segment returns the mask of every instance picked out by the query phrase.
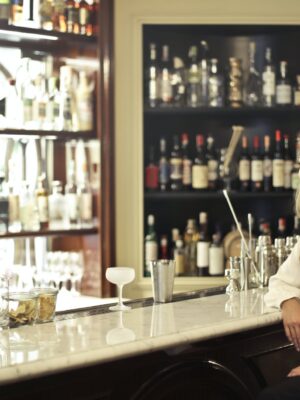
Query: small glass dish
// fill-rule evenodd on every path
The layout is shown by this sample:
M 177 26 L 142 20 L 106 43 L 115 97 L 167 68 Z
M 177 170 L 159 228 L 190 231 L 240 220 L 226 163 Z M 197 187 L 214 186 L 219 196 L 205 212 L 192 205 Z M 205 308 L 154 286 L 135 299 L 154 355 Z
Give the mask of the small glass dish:
M 58 290 L 54 288 L 48 288 L 50 287 L 45 288 L 35 288 L 30 291 L 32 293 L 38 296 L 38 304 L 37 321 L 41 323 L 44 322 L 48 322 L 53 321 L 55 315 L 56 305 Z
M 29 292 L 10 292 L 7 298 L 8 302 L 8 306 L 9 326 L 15 326 L 28 324 L 32 324 L 36 321 L 38 308 L 38 297 L 35 293 Z

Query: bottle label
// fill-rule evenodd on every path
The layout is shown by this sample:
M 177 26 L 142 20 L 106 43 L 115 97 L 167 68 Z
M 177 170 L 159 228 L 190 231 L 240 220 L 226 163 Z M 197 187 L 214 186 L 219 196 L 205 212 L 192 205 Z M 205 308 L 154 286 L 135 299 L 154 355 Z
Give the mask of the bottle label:
M 275 73 L 272 71 L 266 71 L 262 73 L 263 86 L 262 91 L 264 96 L 274 96 L 275 94 Z
M 291 160 L 285 160 L 284 163 L 284 188 L 286 189 L 290 189 L 291 187 L 291 173 L 293 166 L 293 161 Z
M 296 173 L 296 171 L 291 174 L 291 187 L 293 190 L 297 190 L 300 189 L 300 179 L 298 171 Z
M 158 98 L 158 88 L 157 81 L 153 79 L 150 79 L 149 84 L 149 99 L 152 100 L 157 100 Z
M 164 104 L 165 103 L 170 103 L 172 100 L 172 86 L 170 76 L 168 72 L 163 70 L 161 82 L 161 98 Z
M 48 196 L 37 196 L 37 203 L 39 218 L 40 223 L 45 223 L 49 221 L 49 211 L 48 200 Z
M 239 180 L 242 181 L 249 181 L 250 179 L 250 162 L 249 160 L 241 159 L 239 163 Z
M 167 161 L 166 160 L 162 160 L 160 161 L 159 170 L 159 182 L 162 184 L 167 184 L 169 180 L 169 165 Z
M 256 182 L 262 181 L 263 179 L 263 164 L 262 160 L 252 160 L 251 163 L 251 181 Z
M 272 160 L 270 159 L 266 159 L 264 160 L 263 161 L 263 176 L 268 178 L 272 176 Z
M 273 162 L 273 181 L 272 183 L 274 188 L 279 187 L 284 187 L 284 160 L 280 159 L 274 159 Z
M 170 176 L 171 180 L 182 180 L 182 159 L 180 158 L 171 158 L 170 163 Z
M 211 181 L 216 181 L 218 176 L 218 161 L 216 160 L 209 160 L 208 163 L 208 180 Z
M 192 187 L 196 189 L 204 189 L 208 188 L 208 167 L 204 165 L 205 166 L 194 165 L 192 168 Z
M 70 221 L 77 221 L 79 212 L 78 209 L 78 197 L 76 193 L 67 193 L 66 195 L 66 199 L 68 216 Z
M 158 256 L 158 246 L 156 241 L 146 241 L 145 244 L 145 260 L 146 262 L 150 261 L 157 260 Z
M 212 275 L 223 275 L 224 273 L 224 252 L 223 247 L 215 246 L 211 246 L 209 249 L 209 274 Z
M 276 100 L 277 104 L 290 104 L 292 99 L 292 93 L 291 86 L 286 84 L 281 84 L 276 86 Z
M 295 90 L 294 95 L 294 105 L 299 106 L 300 104 L 300 90 Z
M 80 198 L 80 218 L 82 221 L 91 222 L 92 218 L 92 194 L 90 193 L 81 193 Z
M 183 159 L 183 174 L 182 181 L 185 186 L 191 185 L 192 181 L 192 171 L 191 173 L 192 167 L 192 163 L 190 159 Z
M 200 268 L 204 268 L 209 266 L 209 242 L 204 242 L 199 241 L 197 244 L 197 267 Z
M 19 221 L 19 208 L 20 210 L 19 201 L 19 195 L 10 194 L 8 199 L 9 201 L 9 223 L 12 224 Z

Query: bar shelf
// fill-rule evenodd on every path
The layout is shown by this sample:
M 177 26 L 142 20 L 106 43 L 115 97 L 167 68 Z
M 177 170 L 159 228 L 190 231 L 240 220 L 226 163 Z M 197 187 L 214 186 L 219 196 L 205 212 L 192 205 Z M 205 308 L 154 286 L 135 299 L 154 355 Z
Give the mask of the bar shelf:
M 89 140 L 97 138 L 95 131 L 58 131 L 42 130 L 12 129 L 8 129 L 4 128 L 0 130 L 0 136 L 3 137 L 17 136 L 21 137 L 26 136 L 30 136 L 47 137 L 55 139 L 65 141 L 63 140 L 78 139 Z
M 8 232 L 4 234 L 0 234 L 0 239 L 14 238 L 31 237 L 46 236 L 48 237 L 74 236 L 93 235 L 98 234 L 98 227 L 94 226 L 89 228 L 76 228 L 54 229 L 47 229 L 35 231 Z

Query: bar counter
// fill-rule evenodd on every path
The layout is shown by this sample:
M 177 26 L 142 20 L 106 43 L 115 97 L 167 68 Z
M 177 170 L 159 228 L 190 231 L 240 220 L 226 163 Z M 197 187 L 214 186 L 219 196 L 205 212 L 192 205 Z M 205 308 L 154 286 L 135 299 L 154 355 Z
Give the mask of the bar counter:
M 246 397 L 243 393 L 241 398 L 254 398 L 260 387 L 267 383 L 268 379 L 263 383 L 257 379 L 256 386 L 250 382 L 258 376 L 242 378 L 222 359 L 227 352 L 231 353 L 234 360 L 234 353 L 241 355 L 240 343 L 248 340 L 250 349 L 260 354 L 268 353 L 272 341 L 272 350 L 284 349 L 297 354 L 285 339 L 281 325 L 281 315 L 278 310 L 266 308 L 263 299 L 264 291 L 259 289 L 242 292 L 229 296 L 224 293 L 224 288 L 215 288 L 192 293 L 176 295 L 172 303 L 160 304 L 153 304 L 152 299 L 139 300 L 130 302 L 132 309 L 125 312 L 110 312 L 107 305 L 71 312 L 58 313 L 54 322 L 5 330 L 0 333 L 0 398 L 21 398 L 15 389 L 23 387 L 31 394 L 32 386 L 47 388 L 42 382 L 50 382 L 52 376 L 59 382 L 59 376 L 63 377 L 60 392 L 67 390 L 66 376 L 71 376 L 75 379 L 76 371 L 86 371 L 86 379 L 92 378 L 94 373 L 103 378 L 107 374 L 108 378 L 98 380 L 100 393 L 110 393 L 105 397 L 94 397 L 111 399 L 119 397 L 114 393 L 116 381 L 122 383 L 122 379 L 112 380 L 111 371 L 124 376 L 123 386 L 131 376 L 126 377 L 126 366 L 131 365 L 131 373 L 136 374 L 142 365 L 152 366 L 146 375 L 150 378 L 161 369 L 171 368 L 175 360 L 176 365 L 197 360 L 199 365 L 214 368 L 212 362 L 220 366 L 215 370 L 228 369 L 248 392 Z M 146 382 L 143 377 L 133 388 L 123 388 L 123 393 L 129 392 L 124 398 L 148 399 L 147 394 L 133 394 L 145 389 Z M 72 398 L 92 398 L 87 393 L 80 396 L 78 391 Z M 256 343 L 252 340 L 258 335 L 264 339 Z M 264 338 L 273 335 L 275 339 L 270 342 Z M 217 348 L 221 355 L 218 359 L 214 354 Z M 264 341 L 269 344 L 266 349 L 262 344 Z M 170 365 L 166 361 L 166 357 L 172 360 Z M 244 353 L 240 358 L 246 358 Z M 84 377 L 85 373 L 78 375 Z

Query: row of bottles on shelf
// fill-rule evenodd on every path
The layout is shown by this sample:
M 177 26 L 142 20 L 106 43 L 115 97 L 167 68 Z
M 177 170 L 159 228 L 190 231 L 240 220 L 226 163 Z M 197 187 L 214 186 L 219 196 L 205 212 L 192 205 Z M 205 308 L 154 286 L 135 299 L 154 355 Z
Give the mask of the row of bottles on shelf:
M 199 224 L 193 219 L 188 219 L 185 228 L 180 235 L 179 228 L 172 228 L 171 241 L 169 241 L 168 235 L 164 234 L 158 237 L 155 227 L 155 218 L 153 214 L 148 215 L 147 224 L 147 229 L 145 237 L 144 257 L 144 276 L 150 276 L 150 265 L 149 261 L 154 260 L 171 258 L 175 260 L 175 272 L 176 276 L 224 276 L 224 271 L 226 264 L 226 258 L 240 252 L 240 236 L 234 225 L 232 231 L 223 236 L 220 226 L 216 224 L 214 232 L 211 236 L 209 232 L 208 223 L 208 217 L 206 212 L 199 212 Z M 287 247 L 286 251 L 290 252 L 295 243 L 295 238 L 300 236 L 300 220 L 295 215 L 293 231 L 288 233 L 286 217 L 280 217 L 278 220 L 278 227 L 275 233 L 272 233 L 270 222 L 264 219 L 260 219 L 257 229 L 257 236 L 269 236 L 275 238 L 285 238 Z M 236 239 L 230 238 L 234 230 L 238 239 L 238 245 Z M 248 237 L 247 231 L 243 231 L 246 238 Z
M 46 30 L 78 34 L 90 36 L 96 33 L 97 27 L 98 2 L 93 0 L 35 0 L 34 2 L 31 0 L 2 0 L 0 7 L 0 19 L 12 25 L 33 28 L 41 28 Z
M 196 134 L 196 154 L 190 149 L 189 136 L 186 132 L 182 134 L 180 144 L 178 135 L 173 136 L 173 145 L 171 151 L 167 152 L 167 143 L 165 138 L 160 138 L 160 152 L 159 157 L 155 159 L 153 145 L 149 150 L 149 160 L 145 169 L 145 189 L 150 191 L 157 190 L 163 191 L 194 190 L 216 190 L 225 188 L 229 190 L 254 191 L 266 191 L 295 190 L 299 187 L 300 147 L 300 134 L 297 135 L 296 146 L 296 160 L 292 159 L 289 143 L 289 137 L 286 133 L 282 138 L 281 131 L 275 130 L 275 143 L 272 147 L 270 134 L 264 136 L 263 149 L 260 144 L 260 138 L 257 134 L 253 138 L 253 148 L 249 150 L 248 139 L 246 135 L 242 135 L 242 146 L 239 159 L 231 162 L 229 173 L 224 172 L 224 162 L 226 154 L 226 148 L 216 149 L 214 138 L 210 135 L 206 138 L 201 134 Z
M 265 51 L 265 63 L 262 71 L 258 72 L 255 61 L 256 45 L 254 41 L 249 43 L 249 52 L 248 69 L 243 68 L 242 58 L 230 57 L 226 69 L 226 73 L 222 72 L 217 58 L 209 58 L 209 48 L 207 42 L 203 40 L 200 44 L 200 57 L 198 57 L 198 46 L 191 46 L 188 53 L 190 61 L 187 67 L 181 58 L 175 56 L 173 66 L 170 58 L 170 49 L 168 45 L 162 45 L 161 62 L 158 61 L 157 52 L 157 47 L 155 43 L 150 43 L 150 52 L 146 76 L 146 104 L 151 107 L 164 106 L 221 107 L 227 106 L 235 108 L 245 106 L 262 106 L 271 107 L 276 105 L 281 106 L 293 105 L 300 106 L 300 75 L 296 75 L 296 83 L 290 78 L 288 70 L 288 62 L 284 60 L 280 61 L 276 72 L 276 67 L 272 60 L 272 51 L 268 46 Z
M 26 57 L 21 59 L 18 67 L 15 76 L 7 75 L 6 87 L 2 87 L 2 97 L 4 97 L 4 109 L 1 124 L 3 128 L 42 130 L 67 131 L 88 131 L 92 130 L 94 125 L 93 110 L 93 102 L 94 80 L 93 74 L 84 69 L 77 70 L 69 65 L 61 65 L 58 71 L 54 69 L 54 59 L 50 54 L 40 61 L 34 60 Z
M 88 165 L 88 160 L 85 155 L 86 150 L 82 141 L 76 144 L 77 152 L 66 157 L 67 169 L 67 180 L 65 185 L 59 180 L 50 181 L 46 160 L 41 160 L 38 168 L 27 160 L 27 172 L 26 172 L 25 149 L 22 162 L 16 151 L 11 157 L 8 162 L 7 174 L 2 168 L 0 175 L 0 234 L 12 233 L 26 231 L 38 231 L 47 229 L 58 230 L 77 228 L 90 228 L 94 226 L 93 213 L 93 194 L 95 193 L 94 180 L 100 178 L 92 175 L 97 175 L 97 171 L 93 171 L 94 166 L 98 169 L 98 164 Z M 36 175 L 28 169 L 36 169 Z M 25 171 L 21 171 L 23 163 Z

